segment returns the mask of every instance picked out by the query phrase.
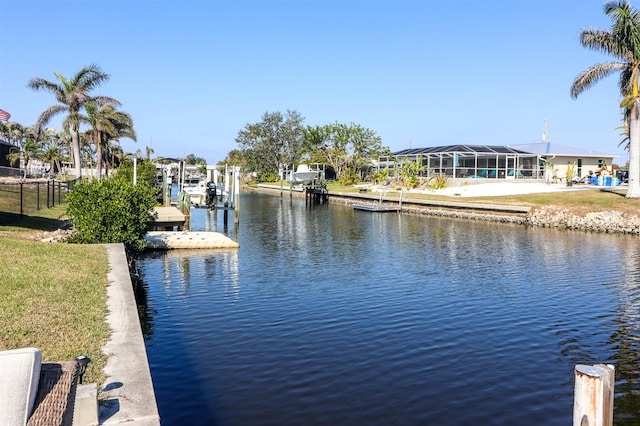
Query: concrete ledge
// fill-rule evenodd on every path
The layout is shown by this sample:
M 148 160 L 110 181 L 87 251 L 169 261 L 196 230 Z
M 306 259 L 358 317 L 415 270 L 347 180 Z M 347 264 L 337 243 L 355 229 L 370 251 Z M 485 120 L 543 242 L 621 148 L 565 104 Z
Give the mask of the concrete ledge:
M 107 322 L 111 329 L 111 337 L 102 350 L 109 357 L 104 370 L 107 378 L 101 390 L 105 397 L 99 407 L 99 424 L 104 425 L 114 425 L 124 423 L 137 426 L 160 426 L 160 420 L 143 337 L 124 247 L 122 244 L 106 244 L 110 269 L 108 276 L 109 284 L 107 291 L 107 306 L 109 311 Z
M 77 385 L 72 426 L 96 426 L 99 424 L 98 417 L 97 384 L 82 384 L 84 385 Z

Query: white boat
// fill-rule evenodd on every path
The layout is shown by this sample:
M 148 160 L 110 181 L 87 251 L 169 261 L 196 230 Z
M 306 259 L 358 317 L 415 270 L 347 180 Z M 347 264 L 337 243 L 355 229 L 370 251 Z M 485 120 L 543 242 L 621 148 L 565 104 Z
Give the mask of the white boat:
M 193 183 L 185 184 L 182 189 L 186 193 L 190 195 L 191 204 L 197 207 L 206 205 L 206 183 L 203 179 Z
M 207 204 L 207 185 L 213 182 L 207 182 L 203 179 L 194 184 L 188 184 L 183 186 L 183 191 L 189 194 L 192 205 L 196 207 L 205 207 Z M 223 187 L 219 185 L 216 185 L 216 196 L 219 200 L 223 200 L 223 198 L 226 194 Z
M 316 170 L 312 170 L 307 164 L 299 164 L 295 172 L 289 173 L 286 180 L 294 185 L 298 185 L 307 184 L 311 183 L 314 179 L 318 179 L 320 176 L 322 171 L 318 168 Z

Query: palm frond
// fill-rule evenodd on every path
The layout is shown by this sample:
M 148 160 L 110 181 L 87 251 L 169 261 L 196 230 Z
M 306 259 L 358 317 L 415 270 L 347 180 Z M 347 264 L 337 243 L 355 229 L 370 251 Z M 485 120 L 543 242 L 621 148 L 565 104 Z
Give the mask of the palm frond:
M 627 64 L 619 62 L 613 62 L 611 63 L 597 64 L 583 71 L 574 81 L 570 89 L 571 97 L 575 99 L 584 91 L 590 88 L 603 78 L 617 71 L 625 69 Z
M 584 30 L 581 32 L 580 39 L 581 45 L 592 50 L 602 52 L 615 57 L 624 61 L 630 61 L 633 57 L 633 52 L 629 50 L 625 44 L 620 42 L 613 33 L 601 30 Z

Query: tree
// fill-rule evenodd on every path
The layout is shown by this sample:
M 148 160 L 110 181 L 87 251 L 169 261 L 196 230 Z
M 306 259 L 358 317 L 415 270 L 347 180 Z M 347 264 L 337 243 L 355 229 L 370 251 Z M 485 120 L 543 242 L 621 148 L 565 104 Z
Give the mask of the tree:
M 582 30 L 580 39 L 582 46 L 613 56 L 617 60 L 607 63 L 597 64 L 582 72 L 574 81 L 571 87 L 571 97 L 575 99 L 584 91 L 591 87 L 603 78 L 616 72 L 620 72 L 619 86 L 622 98 L 620 105 L 624 111 L 625 122 L 629 125 L 629 180 L 626 198 L 640 198 L 640 105 L 639 90 L 640 54 L 640 13 L 631 7 L 627 0 L 608 2 L 604 6 L 604 13 L 612 18 L 612 25 L 610 31 L 596 29 Z
M 353 183 L 352 181 L 363 176 L 369 167 L 373 158 L 389 153 L 389 149 L 382 146 L 380 137 L 373 131 L 358 124 L 351 123 L 350 125 L 334 123 L 322 126 L 308 126 L 304 131 L 304 153 L 308 155 L 310 161 L 327 164 L 334 170 L 339 181 L 345 184 Z
M 80 183 L 74 186 L 72 191 L 67 196 L 68 205 L 67 213 L 73 226 L 73 232 L 68 241 L 72 242 L 92 244 L 101 243 L 123 243 L 128 252 L 133 253 L 143 249 L 145 245 L 144 235 L 154 220 L 152 209 L 156 202 L 155 175 L 155 166 L 149 162 L 142 161 L 139 168 L 137 186 L 132 183 L 133 168 L 131 164 L 126 165 L 114 178 Z
M 185 164 L 192 165 L 206 165 L 207 163 L 205 158 L 199 157 L 194 154 L 188 154 L 184 159 Z
M 96 101 L 92 101 L 85 104 L 86 115 L 80 115 L 80 121 L 89 124 L 90 128 L 87 132 L 91 138 L 96 149 L 96 167 L 98 178 L 101 179 L 102 169 L 102 165 L 104 161 L 103 149 L 106 149 L 110 141 L 119 139 L 121 137 L 129 137 L 135 141 L 136 137 L 131 116 L 125 112 L 117 110 L 115 106 L 119 106 L 119 102 L 114 103 L 110 102 L 100 105 Z
M 30 160 L 34 158 L 38 158 L 40 153 L 38 145 L 34 138 L 29 138 L 21 144 L 19 148 L 15 147 L 10 148 L 7 158 L 12 166 L 21 161 L 22 163 L 20 167 L 24 168 L 26 174 Z
M 118 141 L 109 141 L 106 148 L 105 155 L 106 162 L 107 166 L 107 173 L 109 168 L 117 168 L 121 163 L 127 159 L 127 157 L 124 152 Z
M 266 112 L 259 123 L 247 124 L 243 130 L 239 131 L 236 141 L 239 145 L 248 168 L 262 175 L 273 175 L 282 167 L 295 163 L 300 156 L 299 152 L 303 146 L 303 124 L 304 118 L 296 111 L 287 110 L 286 116 L 279 112 L 270 113 Z
M 221 166 L 228 165 L 233 165 L 242 167 L 245 166 L 246 162 L 242 151 L 238 149 L 233 149 L 227 153 L 225 159 L 218 162 L 217 165 Z
M 16 122 L 9 122 L 4 124 L 2 129 L 3 135 L 8 142 L 14 145 L 20 146 L 26 137 L 27 133 L 27 128 Z
M 145 184 L 154 187 L 157 181 L 157 173 L 155 164 L 150 161 L 140 157 L 136 162 L 136 179 L 137 183 L 145 182 Z M 134 168 L 132 159 L 126 159 L 121 164 L 115 177 L 117 179 L 121 179 L 128 182 L 133 182 L 133 174 Z
M 618 147 L 620 147 L 624 146 L 624 148 L 627 152 L 629 149 L 629 125 L 627 124 L 622 125 L 624 126 L 620 126 L 615 129 L 616 130 L 622 130 L 623 132 L 619 134 L 622 138 L 618 145 Z
M 45 129 L 43 136 L 43 144 L 41 156 L 42 160 L 48 162 L 50 165 L 50 171 L 53 173 L 59 173 L 62 169 L 61 163 L 64 158 L 64 139 L 52 129 Z
M 28 87 L 34 90 L 42 90 L 51 92 L 59 103 L 48 108 L 38 118 L 37 125 L 40 130 L 55 116 L 62 113 L 66 113 L 70 128 L 71 134 L 74 165 L 76 177 L 81 178 L 81 159 L 79 134 L 80 112 L 87 102 L 97 102 L 101 104 L 105 104 L 110 102 L 117 103 L 115 99 L 104 96 L 91 96 L 91 91 L 109 79 L 109 75 L 102 72 L 97 65 L 90 65 L 83 68 L 70 79 L 65 78 L 61 73 L 53 72 L 59 82 L 54 82 L 40 78 L 34 78 L 29 81 Z

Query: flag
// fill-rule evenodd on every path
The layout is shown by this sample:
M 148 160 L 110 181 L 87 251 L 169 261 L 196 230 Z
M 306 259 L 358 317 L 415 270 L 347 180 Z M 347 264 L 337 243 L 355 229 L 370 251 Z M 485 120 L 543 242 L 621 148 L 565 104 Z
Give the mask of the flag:
M 1 109 L 0 110 L 0 121 L 7 121 L 9 120 L 11 116 L 10 113 L 7 112 Z

